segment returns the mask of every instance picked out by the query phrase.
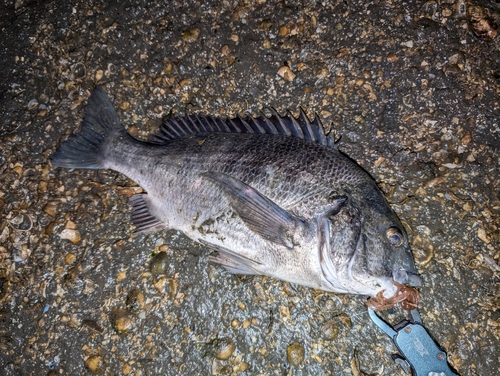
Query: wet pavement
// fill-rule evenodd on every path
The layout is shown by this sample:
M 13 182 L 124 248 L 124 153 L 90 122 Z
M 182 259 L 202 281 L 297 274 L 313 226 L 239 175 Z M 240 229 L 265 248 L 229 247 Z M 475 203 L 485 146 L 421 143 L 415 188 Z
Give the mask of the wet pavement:
M 493 375 L 500 367 L 499 257 L 500 170 L 500 39 L 497 35 L 500 6 L 494 1 L 431 1 L 425 2 L 365 1 L 172 1 L 167 4 L 151 1 L 6 1 L 0 12 L 0 249 L 0 375 L 239 375 L 404 375 L 389 357 L 395 351 L 390 342 L 368 319 L 364 297 L 325 293 L 264 277 L 240 278 L 206 262 L 209 251 L 173 231 L 135 236 L 129 217 L 128 197 L 140 190 L 134 182 L 115 172 L 55 169 L 48 160 L 62 140 L 78 128 L 89 91 L 99 84 L 109 93 L 123 123 L 135 137 L 144 138 L 168 116 L 201 113 L 232 116 L 274 108 L 281 112 L 304 108 L 310 116 L 319 114 L 327 131 L 341 136 L 340 149 L 372 174 L 406 227 L 423 281 L 421 313 L 428 329 L 448 353 L 450 363 L 463 375 Z

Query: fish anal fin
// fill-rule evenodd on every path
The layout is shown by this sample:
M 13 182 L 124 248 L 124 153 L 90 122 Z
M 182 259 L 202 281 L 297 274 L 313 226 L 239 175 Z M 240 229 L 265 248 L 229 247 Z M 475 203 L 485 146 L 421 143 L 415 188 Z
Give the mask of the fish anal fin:
M 294 236 L 299 227 L 303 227 L 304 223 L 247 184 L 226 174 L 213 172 L 208 172 L 203 175 L 220 186 L 230 201 L 232 208 L 238 215 L 249 229 L 263 238 L 272 242 L 292 248 L 294 244 Z
M 137 194 L 130 197 L 129 202 L 132 207 L 131 221 L 136 227 L 136 233 L 148 233 L 158 231 L 166 228 L 165 224 L 150 213 L 148 206 L 147 200 L 147 194 Z

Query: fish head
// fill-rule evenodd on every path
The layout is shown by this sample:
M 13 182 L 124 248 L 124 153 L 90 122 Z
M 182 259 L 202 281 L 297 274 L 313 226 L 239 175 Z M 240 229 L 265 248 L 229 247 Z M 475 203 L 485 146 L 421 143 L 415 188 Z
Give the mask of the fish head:
M 405 229 L 391 208 L 378 188 L 374 184 L 365 186 L 358 190 L 349 191 L 340 207 L 332 215 L 323 215 L 318 222 L 318 243 L 321 269 L 324 278 L 330 286 L 331 291 L 361 294 L 374 297 L 381 292 L 386 299 L 395 295 L 398 290 L 398 285 L 417 286 L 421 284 L 410 247 Z
M 352 260 L 353 274 L 358 276 L 368 273 L 372 278 L 380 280 L 380 289 L 376 284 L 376 288 L 371 295 L 377 294 L 381 291 L 384 291 L 383 295 L 387 298 L 394 294 L 394 286 L 401 285 L 405 285 L 414 287 L 421 285 L 421 280 L 418 274 L 411 249 L 409 243 L 407 234 L 402 224 L 396 216 L 394 212 L 388 207 L 389 210 L 383 215 L 378 212 L 372 210 L 372 215 L 378 217 L 378 220 L 362 220 L 362 231 L 360 243 L 357 250 L 357 255 L 362 255 L 360 261 Z M 387 286 L 389 282 L 391 286 Z

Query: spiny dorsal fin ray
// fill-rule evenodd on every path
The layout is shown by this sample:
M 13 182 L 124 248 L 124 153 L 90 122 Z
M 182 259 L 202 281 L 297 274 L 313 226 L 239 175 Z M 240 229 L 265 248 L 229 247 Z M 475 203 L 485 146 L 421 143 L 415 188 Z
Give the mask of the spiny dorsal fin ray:
M 285 135 L 289 136 L 293 134 L 292 131 L 294 124 L 290 122 L 288 127 L 283 120 L 285 118 L 280 116 L 275 109 L 271 109 L 272 114 L 269 120 L 273 122 L 279 127 L 278 130 L 279 134 Z
M 312 121 L 309 119 L 303 109 L 301 108 L 297 119 L 288 111 L 286 115 L 282 116 L 272 108 L 270 117 L 263 115 L 255 118 L 250 116 L 246 117 L 222 118 L 212 116 L 196 115 L 189 115 L 184 117 L 170 118 L 165 120 L 159 130 L 151 136 L 150 142 L 157 144 L 165 144 L 172 140 L 192 135 L 207 133 L 242 133 L 265 134 L 277 134 L 295 137 L 319 143 L 326 146 L 335 147 L 335 142 L 333 138 L 325 135 L 321 122 L 317 114 Z

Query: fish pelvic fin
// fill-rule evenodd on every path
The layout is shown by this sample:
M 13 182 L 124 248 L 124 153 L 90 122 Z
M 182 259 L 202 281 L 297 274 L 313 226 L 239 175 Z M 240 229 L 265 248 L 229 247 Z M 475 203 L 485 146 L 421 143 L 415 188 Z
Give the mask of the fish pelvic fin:
M 213 172 L 207 172 L 202 175 L 220 186 L 227 197 L 229 198 L 232 208 L 238 215 L 249 229 L 264 239 L 285 246 L 291 250 L 295 244 L 295 234 L 304 229 L 305 223 L 279 206 L 271 200 L 263 195 L 255 189 L 241 181 L 223 173 Z
M 259 268 L 262 264 L 257 261 L 235 252 L 227 248 L 201 240 L 200 243 L 215 252 L 209 256 L 208 260 L 209 262 L 223 266 L 229 273 L 243 275 L 260 275 Z
M 107 95 L 101 87 L 96 87 L 91 95 L 85 108 L 82 126 L 80 132 L 72 135 L 62 143 L 54 155 L 51 160 L 52 164 L 57 167 L 74 168 L 99 169 L 104 168 L 104 163 L 107 149 L 113 139 L 122 136 L 130 137 L 121 123 Z
M 247 262 L 241 258 L 239 258 L 220 252 L 218 254 L 209 256 L 208 260 L 209 262 L 223 266 L 228 272 L 232 274 L 243 275 L 257 275 L 260 273 L 255 270 L 249 264 L 254 262 Z

